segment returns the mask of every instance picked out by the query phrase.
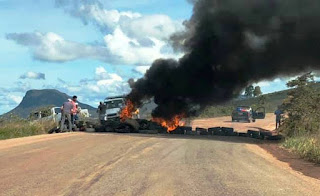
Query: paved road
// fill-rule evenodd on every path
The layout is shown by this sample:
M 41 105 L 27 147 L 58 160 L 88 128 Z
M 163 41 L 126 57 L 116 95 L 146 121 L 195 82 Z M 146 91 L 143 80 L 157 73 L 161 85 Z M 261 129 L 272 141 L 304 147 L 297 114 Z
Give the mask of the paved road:
M 292 170 L 283 163 L 276 160 L 255 144 L 256 140 L 252 140 L 248 138 L 226 137 L 175 136 L 171 135 L 166 136 L 106 134 L 86 133 L 64 133 L 66 134 L 47 135 L 9 140 L 0 142 L 0 195 L 153 195 L 247 195 L 320 195 L 320 181 L 302 175 Z

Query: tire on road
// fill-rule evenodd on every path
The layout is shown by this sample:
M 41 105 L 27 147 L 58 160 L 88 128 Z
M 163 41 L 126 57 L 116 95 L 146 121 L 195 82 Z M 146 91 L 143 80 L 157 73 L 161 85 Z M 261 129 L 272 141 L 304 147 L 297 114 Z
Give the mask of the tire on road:
M 249 137 L 259 139 L 260 137 L 260 131 L 252 130 L 248 130 L 247 134 L 248 136 Z
M 226 127 L 222 127 L 221 129 L 225 136 L 234 136 L 234 129 L 232 128 Z
M 206 129 L 197 127 L 196 130 L 197 134 L 200 135 L 208 135 L 208 130 Z
M 214 135 L 220 135 L 221 133 L 221 127 L 211 127 L 213 128 L 209 128 L 208 131 L 209 132 L 211 132 L 213 136 Z

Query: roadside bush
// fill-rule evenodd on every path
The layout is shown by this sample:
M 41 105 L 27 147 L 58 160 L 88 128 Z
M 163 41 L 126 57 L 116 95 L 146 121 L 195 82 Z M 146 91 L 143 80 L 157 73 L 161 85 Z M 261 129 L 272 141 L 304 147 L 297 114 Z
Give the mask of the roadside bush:
M 208 118 L 224 116 L 230 116 L 234 108 L 232 107 L 234 106 L 223 105 L 219 105 L 221 106 L 216 106 L 208 107 L 202 111 L 200 115 L 198 116 L 201 118 Z
M 288 93 L 288 97 L 281 106 L 285 113 L 287 117 L 284 121 L 283 125 L 280 130 L 281 132 L 290 137 L 295 136 L 307 135 L 314 134 L 318 134 L 320 127 L 320 112 L 319 114 L 320 106 L 320 91 L 312 87 L 314 83 L 314 79 L 312 73 L 308 73 L 288 82 L 287 85 L 290 88 L 295 88 Z
M 320 136 L 319 134 L 317 135 L 303 136 L 287 137 L 282 146 L 289 149 L 301 156 L 301 157 L 313 162 L 318 163 L 320 163 Z
M 28 121 L 23 119 L 15 118 L 14 120 L 10 118 L 5 120 L 2 119 L 0 123 L 0 140 L 14 138 L 23 137 L 42 134 L 48 133 L 49 130 L 55 126 L 55 123 L 50 121 Z
M 320 112 L 319 114 L 320 106 L 320 94 L 319 89 L 314 88 L 314 77 L 312 73 L 308 73 L 288 82 L 287 85 L 289 88 L 293 88 L 288 94 L 288 98 L 284 100 L 284 102 L 281 107 L 284 111 L 286 117 L 283 124 L 280 128 L 280 131 L 287 136 L 283 144 L 284 147 L 289 149 L 298 154 L 303 158 L 316 163 L 320 163 Z

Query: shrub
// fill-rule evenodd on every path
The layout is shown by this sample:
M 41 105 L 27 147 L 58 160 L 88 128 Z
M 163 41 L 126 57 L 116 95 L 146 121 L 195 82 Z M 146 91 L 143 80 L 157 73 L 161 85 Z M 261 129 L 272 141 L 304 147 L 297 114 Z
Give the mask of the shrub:
M 0 140 L 13 138 L 29 136 L 43 134 L 48 133 L 49 130 L 55 126 L 55 123 L 50 121 L 29 121 L 21 119 L 12 119 L 8 120 L 2 120 L 0 124 Z
M 320 94 L 318 90 L 312 87 L 314 83 L 313 75 L 310 73 L 308 73 L 288 82 L 287 86 L 294 89 L 288 93 L 288 98 L 284 100 L 282 107 L 287 117 L 284 121 L 284 123 L 280 130 L 286 135 L 290 137 L 293 136 L 300 136 L 305 134 L 307 135 L 317 133 L 319 132 L 320 124 L 320 112 L 319 114 L 320 106 Z
M 316 163 L 320 163 L 320 135 L 318 134 L 319 135 L 301 136 L 290 137 L 286 138 L 286 139 L 282 145 L 286 148 L 290 149 L 291 150 L 299 155 L 303 158 Z

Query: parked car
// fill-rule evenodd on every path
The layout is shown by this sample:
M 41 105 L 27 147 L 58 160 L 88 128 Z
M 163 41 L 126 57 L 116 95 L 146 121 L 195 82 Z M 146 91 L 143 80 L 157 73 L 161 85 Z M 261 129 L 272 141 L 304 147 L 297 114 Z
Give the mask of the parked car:
M 245 121 L 250 123 L 256 121 L 256 119 L 264 119 L 265 117 L 265 109 L 264 107 L 260 107 L 255 110 L 254 110 L 249 106 L 238 106 L 232 113 L 232 121 L 237 121 L 237 122 L 241 121 Z

